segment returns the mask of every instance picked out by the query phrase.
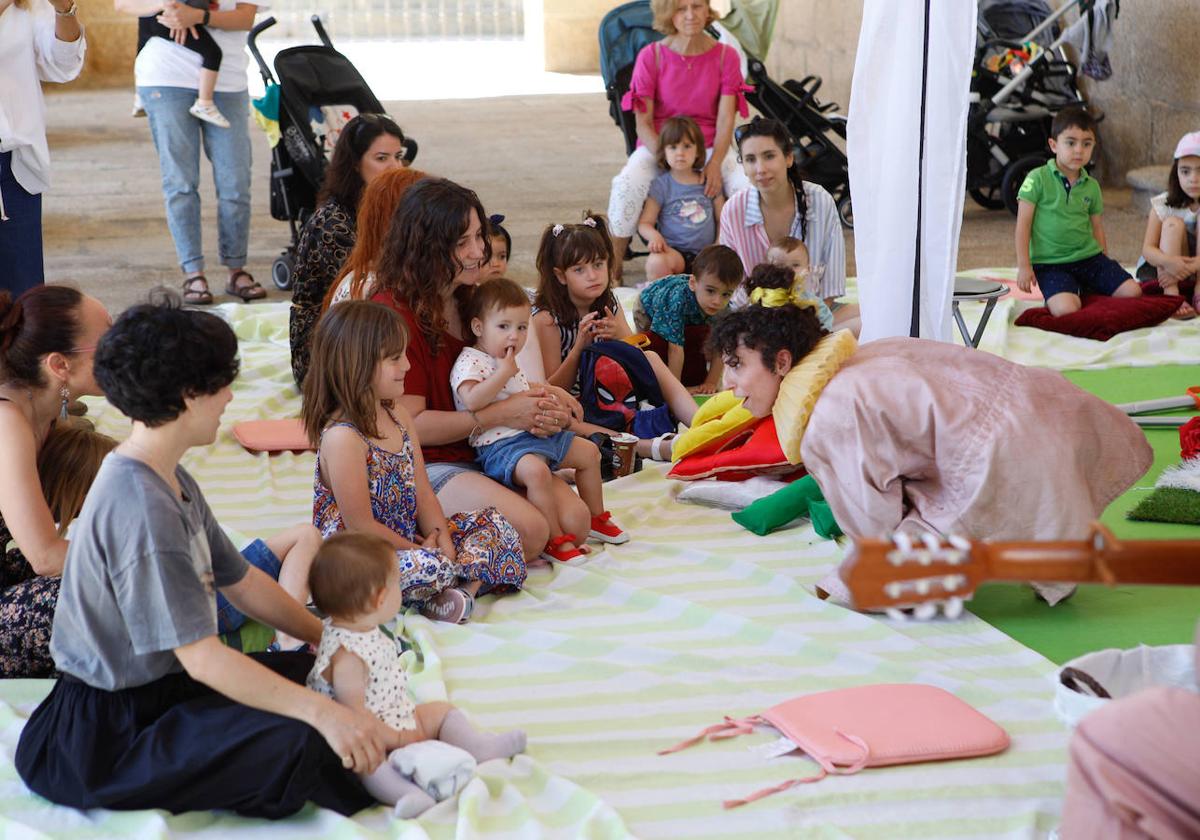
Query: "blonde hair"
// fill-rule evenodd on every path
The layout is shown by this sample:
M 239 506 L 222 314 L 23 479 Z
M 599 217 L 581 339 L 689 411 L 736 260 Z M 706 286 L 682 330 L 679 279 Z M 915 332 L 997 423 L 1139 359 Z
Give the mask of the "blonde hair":
M 672 19 L 678 10 L 678 0 L 651 0 L 651 5 L 653 16 L 653 29 L 668 36 L 675 35 L 677 31 L 673 24 Z M 709 13 L 706 25 L 711 24 L 716 17 L 711 7 L 711 2 L 707 4 Z
M 42 491 L 48 507 L 58 526 L 59 537 L 65 535 L 70 524 L 77 517 L 104 458 L 117 445 L 117 441 L 96 431 L 85 421 L 57 422 L 52 428 L 37 455 L 37 468 Z

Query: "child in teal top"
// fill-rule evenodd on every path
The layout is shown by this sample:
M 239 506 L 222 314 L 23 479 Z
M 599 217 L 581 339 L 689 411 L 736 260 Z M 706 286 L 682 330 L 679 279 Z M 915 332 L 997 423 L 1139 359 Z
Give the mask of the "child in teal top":
M 1106 240 L 1101 220 L 1103 202 L 1099 184 L 1084 168 L 1092 157 L 1096 141 L 1095 120 L 1081 107 L 1061 110 L 1052 123 L 1050 147 L 1055 157 L 1029 174 L 1018 192 L 1019 206 L 1016 229 L 1016 243 L 1019 289 L 1027 292 L 1037 284 L 1052 315 L 1059 316 L 1080 310 L 1083 292 L 1133 298 L 1141 295 L 1141 287 L 1119 264 L 1105 254 Z

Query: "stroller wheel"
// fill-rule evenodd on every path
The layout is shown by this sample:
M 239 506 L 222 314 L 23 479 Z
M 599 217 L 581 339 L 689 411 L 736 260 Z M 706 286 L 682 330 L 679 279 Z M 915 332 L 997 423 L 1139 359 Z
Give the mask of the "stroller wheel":
M 846 229 L 853 230 L 854 226 L 853 212 L 850 193 L 846 193 L 838 197 L 836 203 L 836 207 L 840 222 Z
M 290 252 L 282 252 L 274 261 L 271 268 L 271 275 L 274 285 L 279 289 L 285 291 L 291 289 L 293 268 L 293 258 Z
M 1004 209 L 1005 203 L 1002 197 L 1002 192 L 999 185 L 989 185 L 983 187 L 970 189 L 967 191 L 975 202 L 986 209 L 993 210 Z
M 1041 153 L 1020 158 L 1006 169 L 1001 185 L 1001 193 L 1004 205 L 1015 217 L 1018 211 L 1018 193 L 1028 174 L 1037 168 L 1045 164 L 1047 157 Z

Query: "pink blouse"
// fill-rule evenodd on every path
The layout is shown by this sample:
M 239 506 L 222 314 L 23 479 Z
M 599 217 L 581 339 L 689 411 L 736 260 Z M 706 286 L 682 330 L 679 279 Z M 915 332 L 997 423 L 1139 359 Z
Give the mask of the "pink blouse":
M 703 132 L 706 147 L 711 148 L 714 143 L 720 98 L 725 95 L 735 95 L 739 115 L 746 118 L 749 113 L 744 93 L 754 89 L 744 85 L 737 50 L 720 42 L 706 52 L 693 56 L 683 56 L 657 42 L 646 46 L 638 54 L 629 90 L 622 101 L 622 110 L 646 112 L 646 101 L 652 102 L 654 130 L 658 133 L 667 119 L 676 116 L 690 116 Z

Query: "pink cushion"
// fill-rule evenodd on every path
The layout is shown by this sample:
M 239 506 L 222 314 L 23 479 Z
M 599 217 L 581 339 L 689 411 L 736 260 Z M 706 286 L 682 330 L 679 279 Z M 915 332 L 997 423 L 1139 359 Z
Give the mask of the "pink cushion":
M 1084 295 L 1082 299 L 1083 307 L 1077 312 L 1057 317 L 1052 316 L 1046 307 L 1025 310 L 1015 321 L 1016 326 L 1032 327 L 1082 338 L 1104 341 L 1121 332 L 1152 326 L 1163 322 L 1185 301 L 1182 297 L 1158 294 L 1132 298 L 1121 298 L 1099 295 Z
M 301 420 L 297 418 L 293 419 L 248 421 L 235 424 L 233 428 L 233 434 L 240 444 L 252 452 L 300 451 L 315 450 L 309 441 Z

